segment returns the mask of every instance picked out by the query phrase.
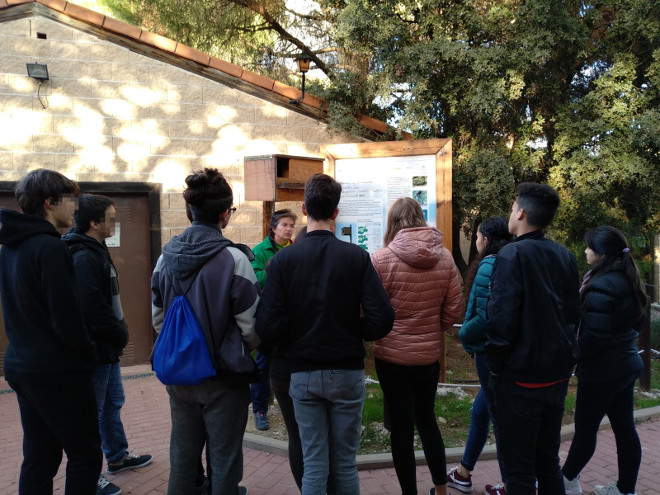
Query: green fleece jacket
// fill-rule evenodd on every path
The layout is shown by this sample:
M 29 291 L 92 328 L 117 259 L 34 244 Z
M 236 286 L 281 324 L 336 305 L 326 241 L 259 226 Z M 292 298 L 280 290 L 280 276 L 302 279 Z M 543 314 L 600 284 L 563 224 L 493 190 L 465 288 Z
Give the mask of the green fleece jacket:
M 254 270 L 261 289 L 264 287 L 266 280 L 266 267 L 271 258 L 281 249 L 290 245 L 290 243 L 285 246 L 277 245 L 270 237 L 266 237 L 262 242 L 253 248 L 254 259 L 251 263 Z

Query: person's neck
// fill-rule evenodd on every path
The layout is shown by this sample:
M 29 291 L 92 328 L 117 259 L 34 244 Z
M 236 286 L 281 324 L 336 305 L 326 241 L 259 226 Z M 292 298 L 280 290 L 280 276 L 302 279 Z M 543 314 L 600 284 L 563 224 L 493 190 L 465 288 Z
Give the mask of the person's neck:
M 326 230 L 331 231 L 332 224 L 332 220 L 329 219 L 325 220 L 316 220 L 308 217 L 307 226 L 307 232 L 311 232 L 317 230 Z
M 85 235 L 94 239 L 101 244 L 103 244 L 104 238 L 100 238 L 98 231 L 96 231 L 91 229 L 86 232 L 85 231 Z
M 527 223 L 526 223 L 519 225 L 517 231 L 513 234 L 517 237 L 533 232 L 541 230 L 537 227 L 531 225 Z

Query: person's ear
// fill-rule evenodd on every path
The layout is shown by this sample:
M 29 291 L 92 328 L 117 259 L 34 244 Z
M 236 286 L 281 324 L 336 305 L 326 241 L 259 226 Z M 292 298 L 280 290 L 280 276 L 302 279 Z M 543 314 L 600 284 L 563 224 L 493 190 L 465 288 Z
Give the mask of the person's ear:
M 308 216 L 306 208 L 304 203 L 302 203 L 301 207 L 303 215 L 306 216 Z
M 332 215 L 330 219 L 334 221 L 338 215 L 339 213 L 339 209 L 336 209 Z
M 49 197 L 44 200 L 44 211 L 49 210 L 53 210 L 54 208 L 54 206 L 52 198 Z

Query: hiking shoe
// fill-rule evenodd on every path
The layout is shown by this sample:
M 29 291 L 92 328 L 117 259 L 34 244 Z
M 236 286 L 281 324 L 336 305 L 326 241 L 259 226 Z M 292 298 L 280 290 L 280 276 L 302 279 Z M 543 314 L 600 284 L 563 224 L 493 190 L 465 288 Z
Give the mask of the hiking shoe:
M 487 484 L 484 488 L 484 494 L 487 495 L 506 495 L 506 491 L 503 485 L 501 484 L 493 485 Z
M 471 476 L 464 477 L 458 473 L 458 468 L 454 466 L 447 474 L 447 486 L 455 489 L 460 491 L 464 493 L 473 493 L 473 488 L 471 480 Z
M 269 424 L 266 413 L 261 411 L 257 411 L 259 412 L 254 413 L 255 423 L 256 429 L 262 431 L 269 430 Z
M 105 473 L 114 474 L 127 470 L 140 468 L 150 464 L 153 459 L 151 455 L 134 455 L 131 450 L 121 461 L 110 463 L 109 462 Z
M 568 480 L 565 476 L 563 476 L 565 491 L 566 495 L 582 495 L 582 489 L 579 482 L 579 475 L 572 480 Z
M 616 482 L 605 486 L 603 485 L 598 485 L 594 486 L 594 495 L 635 495 L 635 493 L 629 494 L 625 494 L 621 492 L 618 487 Z
M 98 479 L 96 493 L 96 495 L 117 495 L 121 494 L 121 489 L 117 486 L 110 482 L 105 476 L 101 474 Z

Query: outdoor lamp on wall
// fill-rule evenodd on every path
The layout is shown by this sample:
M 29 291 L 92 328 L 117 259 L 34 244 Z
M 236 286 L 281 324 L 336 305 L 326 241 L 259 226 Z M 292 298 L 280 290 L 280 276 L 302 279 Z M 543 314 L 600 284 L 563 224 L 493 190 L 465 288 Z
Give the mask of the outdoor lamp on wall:
M 44 81 L 49 80 L 48 70 L 46 64 L 32 63 L 26 63 L 27 68 L 28 76 L 32 78 L 36 79 L 41 83 Z
M 290 103 L 298 103 L 304 99 L 305 93 L 305 74 L 309 71 L 312 58 L 306 55 L 302 54 L 295 58 L 297 66 L 298 72 L 302 73 L 302 95 L 298 98 L 290 100 Z
M 39 101 L 44 109 L 48 107 L 48 102 L 43 102 L 41 94 L 41 87 L 44 81 L 49 81 L 48 69 L 46 64 L 41 64 L 34 62 L 36 63 L 26 63 L 27 70 L 28 76 L 35 79 L 39 82 L 37 94 Z

